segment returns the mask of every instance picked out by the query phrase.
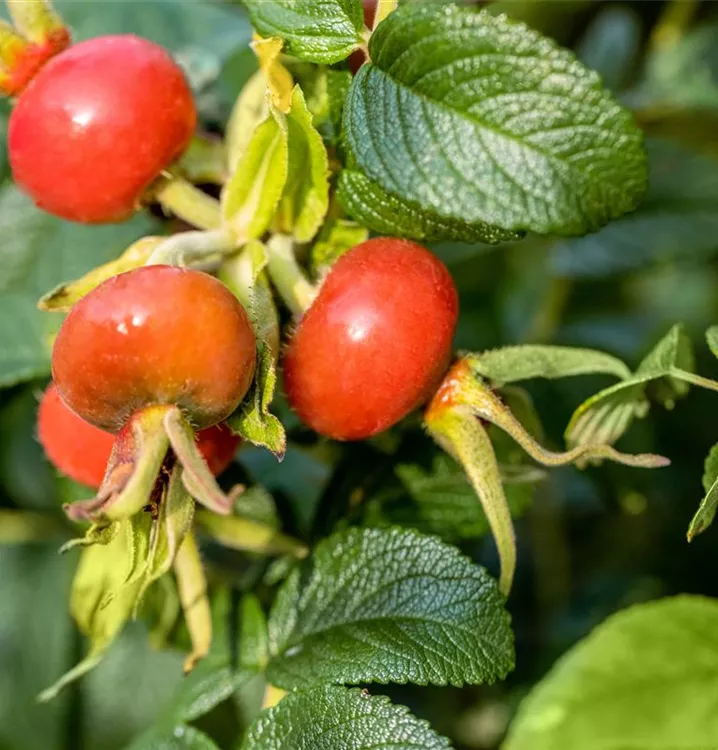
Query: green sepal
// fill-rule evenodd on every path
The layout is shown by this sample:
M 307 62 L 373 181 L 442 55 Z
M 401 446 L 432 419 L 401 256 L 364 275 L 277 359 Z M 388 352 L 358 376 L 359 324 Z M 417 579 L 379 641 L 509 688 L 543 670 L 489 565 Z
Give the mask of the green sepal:
M 705 495 L 696 513 L 691 521 L 687 534 L 687 539 L 690 543 L 696 536 L 704 532 L 713 522 L 718 506 L 718 444 L 713 446 L 706 459 L 702 481 Z
M 72 520 L 90 520 L 101 526 L 131 517 L 147 505 L 169 447 L 169 442 L 163 422 L 167 407 L 150 407 L 136 413 L 115 439 L 105 477 L 96 497 L 90 500 L 76 502 L 65 506 L 65 511 Z
M 182 468 L 182 482 L 190 494 L 200 503 L 214 512 L 224 515 L 231 513 L 233 498 L 223 492 L 198 449 L 195 432 L 177 407 L 171 407 L 165 413 L 163 422 L 169 442 Z
M 663 457 L 651 454 L 624 454 L 605 443 L 589 443 L 576 446 L 568 451 L 560 453 L 547 450 L 541 446 L 482 377 L 471 367 L 476 355 L 467 355 L 454 365 L 435 394 L 425 414 L 425 426 L 433 438 L 462 464 L 483 505 L 498 546 L 501 560 L 501 590 L 508 595 L 512 581 L 515 564 L 515 544 L 510 514 L 495 461 L 491 444 L 483 429 L 478 426 L 478 418 L 496 426 L 516 441 L 531 458 L 546 466 L 560 466 L 573 463 L 581 465 L 589 461 L 611 460 L 634 467 L 653 468 L 667 465 L 669 461 Z
M 184 615 L 184 619 L 190 635 L 192 650 L 186 659 L 184 665 L 185 674 L 189 672 L 209 653 L 212 639 L 212 616 L 207 591 L 207 583 L 201 559 L 194 535 L 191 531 L 186 534 L 174 561 L 174 567 L 179 597 Z
M 279 320 L 266 272 L 268 259 L 265 246 L 259 242 L 249 242 L 238 255 L 224 263 L 219 272 L 219 278 L 235 293 L 247 310 L 254 329 L 257 342 L 257 366 L 254 381 L 249 392 L 237 410 L 227 421 L 228 426 L 245 440 L 271 450 L 281 461 L 286 449 L 286 435 L 281 421 L 269 411 L 275 392 L 277 377 L 277 360 L 279 352 Z
M 135 242 L 118 258 L 93 269 L 78 280 L 61 284 L 42 296 L 38 302 L 38 308 L 43 311 L 66 312 L 77 302 L 101 283 L 114 276 L 134 269 L 144 265 L 156 247 L 167 239 L 160 236 L 149 236 Z
M 81 632 L 89 638 L 90 646 L 87 656 L 52 686 L 41 693 L 38 700 L 49 701 L 71 682 L 84 675 L 100 662 L 106 650 L 132 615 L 141 586 L 141 574 L 146 568 L 149 543 L 151 520 L 148 514 L 137 514 L 131 518 L 116 522 L 117 531 L 108 543 L 89 546 L 83 549 L 73 583 L 70 604 L 71 613 Z

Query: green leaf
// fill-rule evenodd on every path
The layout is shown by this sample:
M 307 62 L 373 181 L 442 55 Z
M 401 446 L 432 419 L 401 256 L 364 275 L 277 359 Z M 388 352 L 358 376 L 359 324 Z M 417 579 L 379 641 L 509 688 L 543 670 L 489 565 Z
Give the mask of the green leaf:
M 503 230 L 480 221 L 470 223 L 459 218 L 441 216 L 424 204 L 406 200 L 388 192 L 357 169 L 346 169 L 340 174 L 338 197 L 348 214 L 364 225 L 381 234 L 405 237 L 421 241 L 455 240 L 464 242 L 493 244 L 520 239 L 520 234 Z
M 281 421 L 269 411 L 275 392 L 277 377 L 277 361 L 279 346 L 279 321 L 265 269 L 268 262 L 266 248 L 260 242 L 251 242 L 236 256 L 225 263 L 220 270 L 219 277 L 235 293 L 247 310 L 257 338 L 257 368 L 251 389 L 240 406 L 227 422 L 231 429 L 245 440 L 267 448 L 280 458 L 284 455 L 286 448 L 286 435 Z
M 347 144 L 360 170 L 389 194 L 416 204 L 447 220 L 485 223 L 508 230 L 573 235 L 589 232 L 636 207 L 646 188 L 646 161 L 641 134 L 631 115 L 602 87 L 598 75 L 584 68 L 571 53 L 521 23 L 465 8 L 424 3 L 403 5 L 380 24 L 369 41 L 372 64 L 363 66 L 355 77 L 343 112 Z
M 499 385 L 535 378 L 555 379 L 586 374 L 603 373 L 614 375 L 621 379 L 630 378 L 630 370 L 624 363 L 612 356 L 599 351 L 570 347 L 531 345 L 505 347 L 476 354 L 470 358 L 470 366 L 475 372 Z
M 718 605 L 714 600 L 691 596 L 682 596 L 636 606 L 615 615 L 562 658 L 521 704 L 502 750 L 556 750 L 560 748 L 579 748 L 583 750 L 707 750 L 714 747 L 718 731 L 718 716 L 711 687 L 718 678 Z
M 266 675 L 271 683 L 283 688 L 307 687 L 323 683 L 406 682 L 438 685 L 491 682 L 505 676 L 513 666 L 513 646 L 509 620 L 496 584 L 483 569 L 472 564 L 453 547 L 411 530 L 350 529 L 320 542 L 305 565 L 294 570 L 277 595 L 269 620 L 270 660 Z
M 308 91 L 304 76 L 298 72 L 298 78 L 303 90 L 307 93 L 307 104 L 314 117 L 314 125 L 321 134 L 325 142 L 331 145 L 338 145 L 340 138 L 342 117 L 344 105 L 353 78 L 349 71 L 309 66 L 314 73 L 314 86 L 311 96 Z
M 176 465 L 173 469 L 168 482 L 167 488 L 161 499 L 158 516 L 151 537 L 148 553 L 146 570 L 143 575 L 142 587 L 135 607 L 136 611 L 142 597 L 149 587 L 161 577 L 170 571 L 176 557 L 178 550 L 191 527 L 194 516 L 195 500 L 187 491 L 182 480 L 182 469 Z
M 226 656 L 210 656 L 204 660 L 188 675 L 184 677 L 173 696 L 166 714 L 176 722 L 191 722 L 208 713 L 215 707 L 228 698 L 242 685 L 251 679 L 255 672 L 247 670 L 237 670 L 230 665 Z
M 476 538 L 488 533 L 491 529 L 480 504 L 460 465 L 445 453 L 437 453 L 428 468 L 419 464 L 401 463 L 394 469 L 400 484 L 398 488 L 388 487 L 362 504 L 362 521 L 363 525 L 384 527 L 392 525 L 410 526 L 423 533 L 436 534 L 448 542 Z M 529 505 L 531 493 L 509 491 L 510 484 L 506 489 L 512 517 L 520 516 Z M 512 467 L 507 467 L 509 477 L 514 486 L 530 486 L 527 482 L 519 483 L 523 475 Z M 535 482 L 537 478 L 537 470 L 532 468 L 530 478 Z
M 687 534 L 687 538 L 689 542 L 699 534 L 703 533 L 713 522 L 718 506 L 718 444 L 713 446 L 706 459 L 702 481 L 705 493 L 698 510 L 691 521 Z
M 718 162 L 714 157 L 698 154 L 673 142 L 662 140 L 648 140 L 646 144 L 650 168 L 649 187 L 645 198 L 635 212 L 622 217 L 595 234 L 560 242 L 551 255 L 551 271 L 554 276 L 573 278 L 603 277 L 678 259 L 702 260 L 715 254 L 718 248 Z
M 160 730 L 155 730 L 144 734 L 130 745 L 126 750 L 221 750 L 206 734 L 193 727 L 179 724 L 178 725 Z
M 351 221 L 343 219 L 336 219 L 326 223 L 323 228 L 317 241 L 313 246 L 311 252 L 311 266 L 315 274 L 321 275 L 327 271 L 331 266 L 343 253 L 368 239 L 369 233 L 367 229 Z
M 649 407 L 646 391 L 649 384 L 654 388 L 656 398 L 667 408 L 672 408 L 676 399 L 687 394 L 689 379 L 687 375 L 695 368 L 690 342 L 681 325 L 676 325 L 659 342 L 643 360 L 633 375 L 591 397 L 578 407 L 572 416 L 565 434 L 569 445 L 582 445 L 596 443 L 613 444 L 623 435 L 636 417 L 645 417 Z
M 222 212 L 224 220 L 236 234 L 238 245 L 259 237 L 269 228 L 285 187 L 288 171 L 288 136 L 285 116 L 274 107 L 270 107 L 269 115 L 254 131 L 248 144 L 239 157 L 237 164 L 222 193 Z
M 287 52 L 309 62 L 329 64 L 341 61 L 360 45 L 363 26 L 363 10 L 360 0 L 244 0 L 253 25 L 261 35 L 280 37 L 285 41 Z
M 275 358 L 268 346 L 264 345 L 258 351 L 257 370 L 254 383 L 248 395 L 235 413 L 227 421 L 228 426 L 245 440 L 259 446 L 265 447 L 281 460 L 286 452 L 286 433 L 280 420 L 268 410 L 274 397 L 277 379 Z
M 718 358 L 718 326 L 711 326 L 706 332 L 706 340 L 708 344 L 710 350 L 712 354 Z
M 678 396 L 686 395 L 688 389 L 687 385 L 675 377 L 678 370 L 691 372 L 695 366 L 691 343 L 681 324 L 676 324 L 659 342 L 642 361 L 636 371 L 636 376 L 649 376 L 655 379 L 672 375 L 673 386 Z
M 116 257 L 139 236 L 149 233 L 156 225 L 143 214 L 124 224 L 89 227 L 59 220 L 35 208 L 30 200 L 10 184 L 0 188 L 0 231 L 3 237 L 3 250 L 0 256 L 0 386 L 7 386 L 49 374 L 51 343 L 62 319 L 39 312 L 35 307 L 39 297 L 62 282 L 81 277 L 93 267 Z
M 329 174 L 327 153 L 320 135 L 312 124 L 312 116 L 308 109 L 301 89 L 296 85 L 292 94 L 291 108 L 286 117 L 288 144 L 288 170 L 284 192 L 278 206 L 275 223 L 279 232 L 293 235 L 296 241 L 302 243 L 310 241 L 322 225 L 329 203 Z
M 268 660 L 268 639 L 267 620 L 261 604 L 256 595 L 249 593 L 242 598 L 240 614 L 241 618 L 240 653 L 240 662 L 244 668 L 256 670 L 263 670 Z
M 297 750 L 303 748 L 314 750 L 337 750 L 342 747 L 357 750 L 374 750 L 391 747 L 395 750 L 451 750 L 448 740 L 436 734 L 427 723 L 416 718 L 405 707 L 393 705 L 385 696 L 371 696 L 365 691 L 327 686 L 323 686 L 307 692 L 290 694 L 259 718 L 249 730 L 240 750 Z

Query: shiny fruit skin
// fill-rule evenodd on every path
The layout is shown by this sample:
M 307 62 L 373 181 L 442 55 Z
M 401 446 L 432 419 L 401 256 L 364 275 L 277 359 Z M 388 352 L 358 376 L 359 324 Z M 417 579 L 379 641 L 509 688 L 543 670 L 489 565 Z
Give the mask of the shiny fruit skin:
M 363 243 L 350 250 L 335 263 L 322 285 L 315 301 L 300 321 L 285 353 L 283 368 L 285 389 L 290 404 L 304 422 L 318 433 L 339 440 L 364 439 L 389 428 L 430 397 L 438 385 L 451 359 L 453 337 L 458 315 L 458 298 L 452 278 L 444 265 L 426 249 L 412 242 L 389 238 L 376 238 Z
M 54 384 L 50 384 L 43 396 L 39 406 L 37 423 L 39 440 L 48 459 L 61 473 L 86 486 L 97 489 L 102 482 L 114 441 L 114 436 L 88 423 L 67 407 L 62 400 Z
M 46 390 L 40 403 L 38 414 L 38 437 L 48 459 L 61 473 L 82 484 L 95 490 L 99 488 L 103 480 L 115 438 L 112 434 L 93 426 L 74 413 L 62 400 L 55 385 L 51 383 Z M 197 442 L 200 452 L 214 475 L 219 475 L 230 465 L 240 443 L 240 438 L 224 425 L 216 425 L 197 433 Z
M 217 476 L 223 472 L 230 464 L 241 442 L 239 436 L 233 434 L 225 424 L 219 424 L 197 432 L 197 442 L 200 452 L 207 463 L 212 473 Z
M 182 71 L 162 47 L 134 35 L 115 35 L 95 38 L 72 46 L 47 62 L 19 96 L 10 118 L 8 136 L 9 158 L 15 181 L 42 209 L 59 217 L 83 223 L 103 223 L 123 221 L 135 211 L 147 187 L 183 153 L 194 132 L 197 116 L 192 93 Z
M 142 267 L 114 277 L 101 284 L 75 304 L 66 318 L 55 341 L 52 359 L 53 379 L 65 403 L 84 419 L 105 430 L 116 433 L 136 410 L 154 404 L 174 404 L 182 410 L 195 428 L 202 429 L 225 420 L 237 407 L 251 384 L 255 368 L 256 341 L 247 313 L 231 292 L 218 280 L 204 273 L 190 269 L 159 265 Z

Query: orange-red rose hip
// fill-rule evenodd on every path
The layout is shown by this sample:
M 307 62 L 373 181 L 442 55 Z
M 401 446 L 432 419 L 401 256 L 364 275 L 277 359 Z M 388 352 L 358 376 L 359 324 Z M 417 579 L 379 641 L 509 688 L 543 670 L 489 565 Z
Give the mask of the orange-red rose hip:
M 195 428 L 201 429 L 225 420 L 240 403 L 252 382 L 256 356 L 256 341 L 247 313 L 231 292 L 218 280 L 202 272 L 169 266 L 146 266 L 111 278 L 97 287 L 74 306 L 63 323 L 54 345 L 52 363 L 54 381 L 63 399 L 77 414 L 98 427 L 113 432 L 117 432 L 135 411 L 154 404 L 174 404 L 180 408 Z
M 55 385 L 51 383 L 45 391 L 38 410 L 38 438 L 48 459 L 64 475 L 93 489 L 98 489 L 102 483 L 115 439 L 113 435 L 90 424 L 74 413 L 62 400 Z M 226 425 L 216 425 L 199 432 L 196 439 L 199 450 L 214 475 L 220 475 L 229 465 L 241 441 Z
M 114 441 L 114 436 L 88 423 L 67 407 L 62 400 L 55 386 L 51 383 L 43 395 L 38 412 L 38 438 L 48 459 L 61 473 L 82 484 L 95 489 L 99 487 L 102 482 Z
M 444 265 L 426 249 L 412 242 L 389 238 L 376 238 L 360 244 L 341 257 L 331 269 L 315 301 L 300 321 L 284 357 L 284 385 L 290 404 L 305 423 L 321 434 L 340 440 L 363 439 L 389 428 L 430 397 L 441 379 L 449 363 L 458 312 L 457 294 L 452 278 Z
M 8 153 L 15 181 L 42 209 L 65 219 L 87 223 L 121 222 L 135 211 L 146 188 L 183 153 L 193 134 L 197 119 L 192 93 L 181 70 L 164 49 L 149 41 L 132 35 L 117 35 L 95 38 L 72 46 L 47 62 L 19 96 L 10 118 L 8 134 Z

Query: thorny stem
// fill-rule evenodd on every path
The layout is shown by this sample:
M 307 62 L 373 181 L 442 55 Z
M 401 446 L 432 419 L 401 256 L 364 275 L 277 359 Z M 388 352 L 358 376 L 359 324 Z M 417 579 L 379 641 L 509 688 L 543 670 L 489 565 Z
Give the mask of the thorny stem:
M 268 272 L 271 280 L 285 303 L 293 314 L 300 315 L 307 310 L 315 298 L 317 290 L 308 280 L 296 259 L 292 238 L 286 235 L 276 234 L 267 242 L 268 260 Z

